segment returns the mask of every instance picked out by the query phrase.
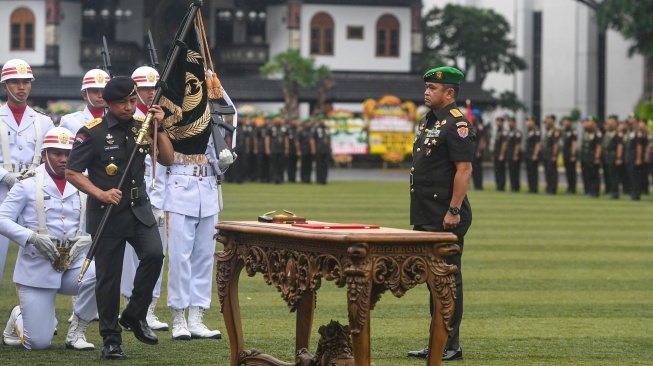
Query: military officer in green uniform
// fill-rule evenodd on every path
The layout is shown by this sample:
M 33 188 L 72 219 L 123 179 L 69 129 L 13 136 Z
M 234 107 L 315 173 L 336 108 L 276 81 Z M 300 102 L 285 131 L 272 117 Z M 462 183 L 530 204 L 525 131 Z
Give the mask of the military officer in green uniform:
M 576 194 L 577 176 L 576 166 L 577 164 L 577 147 L 578 133 L 573 125 L 571 117 L 565 116 L 563 119 L 562 144 L 562 152 L 566 178 L 567 182 L 567 194 Z
M 297 141 L 299 146 L 298 153 L 301 159 L 300 164 L 300 174 L 301 182 L 307 184 L 311 183 L 311 178 L 313 163 L 313 156 L 311 147 L 312 133 L 312 122 L 311 117 L 306 117 L 302 122 L 302 126 L 298 133 Z
M 599 188 L 600 184 L 599 167 L 602 148 L 601 142 L 602 140 L 602 133 L 597 127 L 597 123 L 598 117 L 591 115 L 586 117 L 583 123 L 583 133 L 581 151 L 581 163 L 582 173 L 585 195 L 592 198 L 599 197 Z
M 504 129 L 504 116 L 500 116 L 495 119 L 496 127 L 496 131 L 493 148 L 494 162 L 494 168 L 496 188 L 497 191 L 505 191 L 506 175 L 506 163 L 505 159 L 508 133 Z
M 555 128 L 556 116 L 550 113 L 545 120 L 545 131 L 542 137 L 541 152 L 542 150 L 542 162 L 544 167 L 546 186 L 545 194 L 557 194 L 558 179 L 557 164 L 559 145 L 560 132 Z
M 160 237 L 144 182 L 145 156 L 152 153 L 152 145 L 145 142 L 139 147 L 122 186 L 118 186 L 143 121 L 133 119 L 137 103 L 136 84 L 131 78 L 118 76 L 111 79 L 104 89 L 103 97 L 109 107 L 109 113 L 100 119 L 95 119 L 79 129 L 66 167 L 66 179 L 77 188 L 88 195 L 86 230 L 95 238 L 102 216 L 109 205 L 115 205 L 107 221 L 108 229 L 100 239 L 95 257 L 96 276 L 97 280 L 96 293 L 99 317 L 99 329 L 104 345 L 102 357 L 108 359 L 122 359 L 126 357 L 121 348 L 121 325 L 131 329 L 138 340 L 148 344 L 158 344 L 157 337 L 148 326 L 146 315 L 152 299 L 152 293 L 162 267 L 164 256 Z M 136 273 L 131 300 L 118 320 L 120 301 L 120 281 L 126 240 L 132 245 L 140 261 Z M 168 167 L 172 164 L 174 153 L 168 136 L 161 123 L 158 130 L 152 132 L 157 134 L 158 162 Z M 154 105 L 149 111 L 154 113 L 154 120 L 163 121 L 164 113 L 160 107 Z M 83 171 L 88 171 L 88 177 L 84 176 Z
M 605 133 L 602 142 L 602 162 L 605 186 L 606 199 L 617 199 L 619 196 L 619 178 L 617 174 L 617 167 L 623 164 L 623 134 L 617 130 L 618 119 L 618 115 L 610 115 L 605 124 Z
M 517 128 L 515 118 L 514 116 L 508 116 L 508 133 L 506 151 L 506 156 L 508 160 L 508 168 L 510 181 L 511 191 L 517 193 L 520 189 L 520 173 L 521 151 L 522 132 Z
M 327 180 L 329 164 L 331 157 L 331 141 L 329 128 L 325 124 L 325 116 L 321 114 L 316 117 L 318 124 L 313 130 L 311 142 L 311 150 L 315 158 L 316 168 L 316 182 L 323 185 L 327 184 Z
M 276 184 L 281 184 L 284 180 L 284 164 L 285 156 L 287 156 L 289 145 L 288 143 L 287 128 L 284 124 L 284 119 L 280 112 L 271 116 L 272 121 L 272 125 L 267 129 L 265 137 L 265 152 L 269 160 L 269 172 L 270 182 Z
M 450 323 L 451 330 L 442 356 L 443 360 L 461 359 L 463 355 L 459 340 L 459 329 L 463 313 L 463 287 L 461 271 L 461 260 L 464 244 L 464 237 L 472 223 L 472 212 L 467 196 L 472 170 L 475 137 L 471 124 L 459 110 L 455 103 L 463 73 L 454 67 L 440 67 L 428 71 L 423 77 L 426 89 L 424 93 L 425 105 L 431 109 L 421 121 L 413 147 L 413 157 L 410 186 L 410 221 L 416 231 L 453 232 L 458 238 L 458 244 L 462 250 L 457 255 L 447 258 L 447 262 L 457 266 L 458 270 L 454 274 L 457 292 L 454 314 Z M 413 357 L 428 357 L 428 347 L 421 350 L 407 353 Z
M 299 118 L 296 114 L 290 115 L 290 118 L 287 133 L 288 142 L 289 146 L 288 149 L 287 164 L 286 164 L 288 183 L 295 183 L 297 178 L 297 168 L 299 149 L 298 138 L 299 126 L 300 122 Z
M 541 138 L 541 133 L 539 127 L 534 119 L 529 116 L 526 121 L 527 132 L 526 132 L 524 156 L 527 175 L 528 189 L 528 193 L 537 193 L 539 182 L 538 174 L 539 156 L 541 144 L 540 142 Z

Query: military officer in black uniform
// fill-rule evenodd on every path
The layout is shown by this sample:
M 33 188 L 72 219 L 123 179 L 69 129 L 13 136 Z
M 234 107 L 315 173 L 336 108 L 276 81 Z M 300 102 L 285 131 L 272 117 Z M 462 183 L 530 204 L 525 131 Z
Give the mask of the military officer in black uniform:
M 521 152 L 521 146 L 522 132 L 517 128 L 515 118 L 514 116 L 508 116 L 508 134 L 506 150 L 506 154 L 508 161 L 508 167 L 511 190 L 513 192 L 519 192 L 520 188 L 520 174 Z
M 623 134 L 617 130 L 618 119 L 618 115 L 610 115 L 605 124 L 605 133 L 602 142 L 602 162 L 605 186 L 606 199 L 617 199 L 619 196 L 619 179 L 617 173 L 617 167 L 623 164 Z
M 425 97 L 425 105 L 431 109 L 422 120 L 413 147 L 413 161 L 411 171 L 410 204 L 410 220 L 414 230 L 440 232 L 449 231 L 457 235 L 461 251 L 457 255 L 447 258 L 447 262 L 458 267 L 454 275 L 457 291 L 454 314 L 450 325 L 451 329 L 442 359 L 447 360 L 461 359 L 463 355 L 459 340 L 459 328 L 463 313 L 463 288 L 461 270 L 461 260 L 464 244 L 464 237 L 472 223 L 472 214 L 467 195 L 472 169 L 475 136 L 470 124 L 456 106 L 455 102 L 463 75 L 459 70 L 451 67 L 440 67 L 428 71 L 423 77 L 426 84 Z M 428 357 L 428 348 L 407 353 L 412 357 Z
M 297 178 L 297 167 L 299 150 L 298 137 L 300 119 L 296 114 L 291 115 L 287 132 L 288 143 L 289 145 L 288 149 L 287 164 L 286 164 L 288 183 L 295 183 Z
M 480 110 L 476 109 L 472 109 L 472 116 L 473 119 L 472 124 L 476 138 L 475 143 L 475 154 L 473 162 L 472 180 L 475 190 L 483 190 L 483 173 L 482 164 L 483 152 L 485 148 L 487 137 Z
M 564 164 L 567 183 L 567 194 L 576 194 L 577 176 L 576 168 L 577 162 L 577 147 L 578 133 L 573 125 L 571 117 L 565 116 L 563 119 L 562 146 L 562 152 Z
M 102 216 L 109 205 L 115 205 L 108 219 L 107 228 L 99 242 L 95 260 L 97 282 L 96 293 L 100 321 L 99 328 L 104 344 L 101 356 L 108 359 L 122 359 L 126 357 L 121 348 L 121 326 L 130 328 L 138 340 L 148 344 L 157 344 L 158 340 L 146 323 L 146 315 L 152 299 L 152 292 L 160 273 L 164 257 L 160 236 L 145 187 L 144 176 L 144 162 L 146 155 L 152 153 L 152 146 L 146 142 L 139 147 L 123 185 L 117 187 L 143 121 L 133 119 L 137 103 L 136 84 L 131 78 L 118 76 L 111 79 L 104 89 L 103 97 L 108 104 L 109 112 L 102 118 L 91 121 L 78 131 L 66 168 L 66 179 L 77 188 L 88 195 L 86 231 L 95 236 Z M 140 261 L 135 278 L 131 300 L 118 320 L 120 301 L 120 281 L 126 240 L 132 245 Z M 168 136 L 161 123 L 157 132 L 158 163 L 167 166 L 172 165 L 174 153 Z M 164 114 L 160 107 L 154 106 L 149 110 L 154 113 L 154 120 L 162 121 Z M 88 178 L 82 173 L 88 170 Z
M 247 180 L 252 181 L 257 181 L 257 155 L 255 152 L 255 144 L 256 120 L 258 116 L 256 113 L 251 113 L 246 117 L 244 131 L 246 147 L 246 154 L 245 158 L 247 167 Z
M 544 167 L 546 186 L 545 194 L 557 194 L 558 178 L 557 163 L 559 147 L 560 132 L 555 128 L 556 116 L 551 114 L 546 117 L 545 124 L 545 131 L 542 137 L 541 149 L 542 153 L 542 162 Z
M 301 182 L 307 184 L 311 183 L 311 178 L 313 162 L 313 158 L 311 146 L 312 134 L 312 122 L 311 117 L 306 117 L 302 122 L 302 126 L 298 133 L 298 154 L 301 158 L 300 167 L 300 174 Z
M 641 193 L 647 195 L 649 194 L 648 167 L 649 167 L 648 160 L 649 153 L 648 152 L 649 134 L 647 128 L 647 124 L 645 120 L 641 119 L 638 124 L 638 142 L 641 147 L 641 155 L 642 153 L 640 168 L 638 173 L 640 178 L 640 185 Z
M 644 133 L 639 126 L 640 122 L 638 118 L 633 115 L 631 115 L 629 122 L 630 126 L 624 146 L 624 161 L 626 168 L 626 172 L 630 181 L 630 200 L 640 200 L 642 192 L 642 179 L 644 164 L 644 153 L 646 148 L 647 138 L 645 132 L 645 124 L 644 127 Z
M 596 124 L 598 118 L 592 115 L 587 117 L 583 123 L 584 129 L 581 150 L 581 164 L 584 188 L 586 196 L 593 198 L 599 197 L 599 188 L 600 184 L 599 167 L 602 148 L 601 142 L 602 140 L 602 132 L 598 129 Z
M 281 184 L 284 180 L 284 161 L 288 151 L 288 145 L 287 128 L 284 124 L 284 119 L 280 112 L 271 116 L 272 124 L 267 130 L 265 138 L 265 150 L 266 154 L 269 158 L 269 170 L 270 182 L 276 184 Z
M 505 191 L 506 175 L 506 163 L 505 158 L 506 154 L 507 140 L 508 133 L 504 129 L 504 116 L 498 116 L 495 121 L 497 125 L 493 148 L 494 160 L 494 168 L 496 188 L 497 191 Z
M 321 114 L 316 117 L 318 124 L 313 131 L 311 141 L 311 150 L 315 158 L 316 166 L 316 180 L 318 184 L 327 184 L 327 180 L 330 158 L 331 160 L 331 145 L 330 132 L 328 128 L 325 124 L 325 116 Z
M 257 177 L 261 183 L 266 183 L 270 182 L 270 177 L 269 156 L 266 152 L 265 143 L 265 139 L 268 130 L 272 124 L 272 114 L 268 114 L 264 116 L 264 124 L 256 127 L 254 136 L 255 152 L 257 157 L 257 161 L 256 165 L 257 169 Z
M 526 123 L 527 130 L 526 132 L 524 156 L 527 175 L 528 189 L 528 193 L 537 193 L 538 191 L 539 180 L 538 175 L 538 170 L 541 134 L 539 127 L 533 118 L 527 118 Z

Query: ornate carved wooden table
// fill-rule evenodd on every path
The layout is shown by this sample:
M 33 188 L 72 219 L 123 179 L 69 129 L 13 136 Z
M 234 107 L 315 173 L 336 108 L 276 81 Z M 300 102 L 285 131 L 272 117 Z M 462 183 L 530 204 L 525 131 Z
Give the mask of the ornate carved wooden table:
M 298 354 L 296 363 L 286 363 L 256 351 L 245 351 L 238 296 L 239 274 L 244 267 L 249 277 L 261 272 L 266 283 L 277 288 L 291 311 L 296 311 L 296 350 L 308 349 L 316 301 L 316 293 L 323 279 L 335 282 L 338 287 L 347 286 L 347 295 L 349 330 L 352 339 L 353 359 L 342 365 L 370 366 L 370 312 L 383 293 L 388 290 L 397 298 L 418 284 L 426 283 L 436 308 L 431 321 L 428 366 L 441 365 L 441 357 L 447 338 L 448 325 L 454 310 L 455 285 L 453 275 L 457 268 L 445 263 L 444 258 L 459 251 L 455 235 L 448 233 L 435 233 L 386 228 L 370 229 L 312 229 L 282 224 L 251 222 L 221 222 L 216 225 L 219 241 L 224 244 L 224 251 L 216 253 L 218 293 L 231 347 L 230 365 L 311 365 L 320 363 L 302 363 Z

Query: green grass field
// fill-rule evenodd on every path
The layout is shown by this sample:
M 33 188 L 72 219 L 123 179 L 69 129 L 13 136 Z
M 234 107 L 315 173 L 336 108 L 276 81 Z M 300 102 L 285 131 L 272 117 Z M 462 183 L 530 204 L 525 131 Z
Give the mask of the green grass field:
M 461 331 L 461 341 L 467 366 L 494 365 L 653 365 L 653 206 L 650 202 L 610 201 L 565 195 L 551 196 L 487 192 L 470 192 L 474 215 L 473 224 L 467 236 L 463 259 L 465 286 L 465 313 Z M 249 184 L 224 186 L 225 210 L 220 216 L 220 220 L 253 220 L 266 211 L 288 209 L 311 220 L 368 223 L 409 229 L 407 184 L 392 182 L 335 182 L 326 186 Z M 425 361 L 405 358 L 406 351 L 423 347 L 427 343 L 429 322 L 427 288 L 423 285 L 410 291 L 401 299 L 385 294 L 372 313 L 372 359 L 378 366 L 423 365 Z M 241 305 L 246 348 L 256 348 L 286 361 L 293 360 L 294 337 L 294 318 L 274 288 L 265 285 L 260 274 L 250 279 L 243 274 L 241 281 Z M 159 333 L 160 344 L 154 347 L 141 344 L 129 333 L 123 333 L 124 348 L 130 359 L 127 363 L 138 365 L 228 365 L 229 346 L 217 298 L 214 294 L 214 302 L 205 319 L 210 327 L 223 330 L 223 340 L 172 341 L 169 333 Z M 57 300 L 58 334 L 50 351 L 32 352 L 0 345 L 1 365 L 86 365 L 98 362 L 101 343 L 96 322 L 89 327 L 88 340 L 96 344 L 96 351 L 82 353 L 65 350 L 64 343 L 71 300 L 62 296 Z M 332 320 L 347 321 L 345 291 L 324 280 L 318 295 L 313 344 L 317 342 L 317 327 Z M 17 300 L 11 279 L 18 246 L 12 245 L 0 290 L 0 323 L 3 327 L 10 309 Z M 163 321 L 172 322 L 164 301 L 160 301 L 156 312 Z

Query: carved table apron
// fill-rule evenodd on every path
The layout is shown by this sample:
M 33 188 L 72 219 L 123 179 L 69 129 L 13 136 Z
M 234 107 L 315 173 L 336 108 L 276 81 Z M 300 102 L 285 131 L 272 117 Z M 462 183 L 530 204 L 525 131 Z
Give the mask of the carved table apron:
M 338 287 L 347 286 L 347 296 L 349 328 L 351 333 L 354 362 L 356 366 L 370 366 L 370 322 L 369 313 L 384 292 L 389 290 L 394 296 L 399 297 L 418 284 L 426 283 L 436 308 L 431 321 L 429 342 L 430 350 L 427 365 L 441 365 L 441 358 L 447 339 L 448 325 L 454 310 L 455 284 L 453 276 L 457 266 L 447 265 L 444 258 L 459 252 L 455 234 L 424 232 L 388 228 L 370 229 L 311 229 L 282 224 L 251 222 L 221 222 L 216 225 L 218 241 L 224 244 L 224 251 L 216 253 L 217 265 L 216 278 L 220 303 L 230 341 L 230 366 L 251 364 L 264 365 L 300 365 L 299 356 L 295 363 L 286 363 L 255 351 L 245 351 L 238 296 L 239 274 L 244 267 L 249 277 L 261 272 L 266 283 L 277 288 L 291 311 L 296 311 L 296 350 L 308 349 L 316 301 L 315 294 L 321 284 L 321 279 L 335 282 Z

